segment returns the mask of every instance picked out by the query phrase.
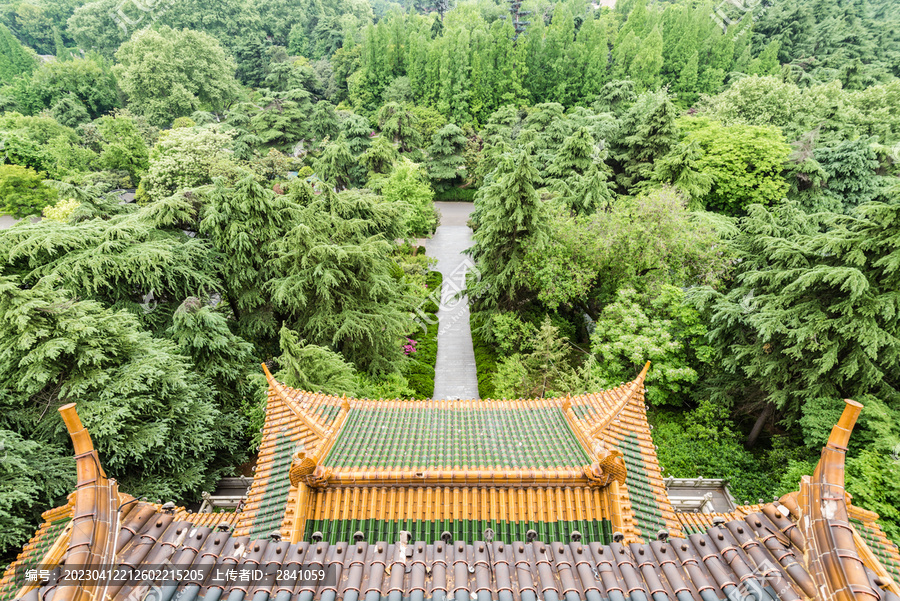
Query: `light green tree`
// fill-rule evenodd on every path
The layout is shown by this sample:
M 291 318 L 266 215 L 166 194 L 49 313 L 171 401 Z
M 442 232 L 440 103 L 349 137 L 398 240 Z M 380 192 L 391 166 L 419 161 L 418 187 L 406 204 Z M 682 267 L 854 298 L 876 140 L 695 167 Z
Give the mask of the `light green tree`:
M 144 115 L 155 125 L 166 125 L 177 117 L 189 115 L 196 110 L 204 109 L 221 111 L 238 96 L 239 87 L 234 77 L 235 64 L 213 37 L 201 32 L 163 27 L 158 29 L 146 28 L 138 31 L 116 51 L 117 64 L 113 69 L 120 87 L 129 99 L 129 106 L 137 112 Z
M 6 164 L 0 166 L 0 214 L 21 218 L 31 215 L 39 215 L 44 208 L 54 202 L 56 198 L 56 191 L 43 184 L 44 175 L 37 172 L 30 168 L 17 165 Z
M 178 128 L 164 132 L 159 141 L 152 149 L 149 156 L 149 169 L 142 179 L 138 197 L 139 201 L 155 201 L 185 189 L 211 184 L 214 177 L 224 175 L 233 171 L 235 166 L 227 151 L 232 133 L 213 128 Z
M 689 133 L 673 153 L 684 162 L 677 164 L 667 160 L 656 174 L 666 171 L 675 178 L 673 184 L 678 180 L 695 194 L 701 192 L 705 183 L 692 175 L 693 171 L 710 178 L 710 188 L 707 194 L 695 197 L 696 206 L 738 216 L 751 204 L 771 204 L 782 199 L 789 188 L 781 174 L 791 150 L 780 131 L 773 127 L 734 125 L 726 127 L 706 119 L 685 119 L 685 126 Z M 699 150 L 699 156 L 691 154 Z
M 419 237 L 430 235 L 436 228 L 437 218 L 433 201 L 434 193 L 423 175 L 419 166 L 404 157 L 396 165 L 382 184 L 381 192 L 386 202 L 397 204 L 404 207 L 405 221 L 404 229 L 405 235 Z

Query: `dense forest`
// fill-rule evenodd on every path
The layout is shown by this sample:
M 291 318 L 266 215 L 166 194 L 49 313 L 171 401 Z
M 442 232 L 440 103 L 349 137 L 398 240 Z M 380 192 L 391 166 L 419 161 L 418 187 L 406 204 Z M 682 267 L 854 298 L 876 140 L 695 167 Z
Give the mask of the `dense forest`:
M 31 535 L 41 511 L 60 503 L 73 486 L 74 462 L 55 407 L 75 400 L 108 470 L 132 494 L 188 503 L 252 458 L 262 421 L 266 386 L 257 366 L 267 360 L 292 387 L 372 398 L 431 397 L 436 349 L 435 295 L 442 282 L 420 244 L 438 225 L 433 200 L 475 201 L 469 291 L 481 397 L 546 397 L 606 388 L 631 379 L 649 359 L 648 403 L 664 475 L 726 477 L 740 503 L 794 491 L 801 475 L 809 474 L 846 397 L 865 404 L 846 463 L 853 503 L 880 513 L 887 534 L 900 543 L 900 27 L 900 6 L 893 0 L 723 2 L 624 0 L 611 3 L 470 0 L 233 0 L 142 3 L 135 0 L 1 0 L 0 19 L 0 214 L 23 220 L 0 235 L 0 553 L 9 556 Z

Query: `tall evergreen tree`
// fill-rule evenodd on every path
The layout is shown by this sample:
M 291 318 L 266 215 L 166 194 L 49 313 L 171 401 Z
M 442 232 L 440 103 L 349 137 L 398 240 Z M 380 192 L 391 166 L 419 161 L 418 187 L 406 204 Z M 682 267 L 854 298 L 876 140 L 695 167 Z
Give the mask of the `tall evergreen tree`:
M 172 324 L 166 332 L 182 353 L 192 359 L 196 371 L 216 392 L 216 399 L 219 407 L 228 412 L 237 412 L 245 398 L 251 394 L 248 388 L 248 377 L 256 365 L 253 346 L 230 331 L 226 316 L 206 305 L 197 297 L 188 297 L 173 314 Z
M 422 144 L 421 136 L 417 128 L 417 119 L 409 110 L 395 103 L 388 103 L 381 108 L 378 113 L 378 123 L 383 135 L 397 144 L 402 152 L 409 152 L 418 148 Z
M 179 500 L 190 498 L 213 483 L 242 459 L 237 449 L 240 419 L 233 415 L 224 416 L 212 401 L 213 390 L 193 372 L 189 361 L 170 340 L 155 338 L 141 328 L 136 317 L 127 311 L 113 311 L 92 300 L 78 300 L 71 292 L 58 286 L 54 277 L 44 278 L 32 286 L 22 287 L 15 278 L 0 277 L 0 389 L 4 416 L 16 415 L 23 435 L 48 447 L 68 448 L 67 436 L 59 421 L 40 418 L 67 402 L 78 401 L 80 414 L 104 462 L 104 468 L 129 492 Z
M 428 150 L 428 157 L 427 168 L 429 177 L 438 191 L 452 187 L 459 184 L 465 175 L 464 159 L 463 157 L 468 141 L 462 130 L 456 125 L 452 123 L 445 126 L 435 133 L 432 139 L 432 144 Z
M 375 233 L 372 228 L 377 222 L 360 217 L 380 211 L 374 197 L 348 193 L 336 194 L 328 190 L 299 210 L 296 226 L 275 244 L 276 252 L 275 265 L 281 275 L 271 281 L 268 287 L 276 304 L 286 317 L 286 323 L 309 343 L 336 350 L 361 369 L 374 373 L 395 371 L 402 358 L 400 339 L 412 328 L 412 299 L 408 294 L 403 280 L 395 277 L 396 267 L 391 257 L 392 242 L 399 230 L 399 213 L 394 213 L 393 226 Z
M 524 278 L 522 262 L 527 248 L 538 248 L 546 242 L 547 227 L 546 210 L 534 188 L 538 174 L 528 153 L 521 152 L 516 155 L 504 157 L 493 176 L 491 183 L 481 190 L 476 198 L 476 205 L 480 210 L 480 225 L 474 236 L 474 244 L 468 252 L 474 259 L 478 273 L 468 278 L 467 292 L 474 306 L 479 310 L 514 309 L 527 296 L 527 283 Z
M 352 114 L 342 121 L 341 128 L 347 142 L 350 152 L 357 157 L 366 151 L 371 146 L 371 136 L 372 130 L 367 118 L 360 115 Z
M 379 174 L 384 175 L 390 172 L 393 166 L 399 159 L 399 154 L 389 139 L 382 135 L 375 138 L 369 149 L 361 157 L 363 165 L 367 168 L 369 178 L 371 179 L 373 175 Z
M 796 203 L 785 203 L 770 209 L 754 204 L 740 224 L 740 233 L 731 246 L 735 256 L 734 286 L 724 293 L 701 287 L 689 293 L 710 321 L 709 338 L 728 375 L 715 390 L 719 398 L 735 402 L 756 397 L 774 405 L 790 423 L 800 420 L 810 448 L 820 448 L 840 410 L 843 398 L 854 398 L 867 406 L 861 432 L 854 435 L 854 445 L 874 445 L 885 450 L 900 441 L 900 394 L 896 387 L 900 357 L 900 323 L 896 316 L 900 269 L 895 244 L 900 231 L 900 203 L 893 202 L 864 204 L 853 217 L 823 213 L 805 214 Z
M 284 237 L 293 225 L 296 207 L 286 196 L 276 194 L 262 186 L 251 177 L 246 177 L 232 187 L 219 180 L 205 195 L 205 211 L 199 228 L 223 258 L 217 263 L 224 289 L 224 296 L 238 325 L 238 331 L 244 339 L 254 340 L 274 336 L 276 332 L 276 318 L 265 285 L 278 273 L 273 261 L 273 244 Z
M 315 162 L 315 169 L 320 178 L 325 181 L 336 190 L 348 189 L 355 181 L 357 162 L 353 156 L 342 133 L 338 139 L 327 144 L 320 157 Z
M 618 139 L 614 142 L 611 153 L 616 165 L 616 182 L 624 192 L 642 180 L 650 179 L 656 161 L 665 156 L 678 140 L 678 128 L 675 121 L 677 111 L 666 90 L 642 93 L 625 115 Z
M 631 63 L 628 76 L 635 81 L 638 91 L 651 90 L 658 88 L 660 81 L 660 72 L 663 66 L 663 41 L 661 32 L 655 27 L 647 37 L 641 43 L 640 48 Z
M 587 128 L 582 127 L 566 139 L 553 161 L 548 168 L 548 173 L 555 178 L 565 178 L 575 175 L 580 176 L 587 172 L 593 161 L 593 157 L 597 151 L 594 140 Z

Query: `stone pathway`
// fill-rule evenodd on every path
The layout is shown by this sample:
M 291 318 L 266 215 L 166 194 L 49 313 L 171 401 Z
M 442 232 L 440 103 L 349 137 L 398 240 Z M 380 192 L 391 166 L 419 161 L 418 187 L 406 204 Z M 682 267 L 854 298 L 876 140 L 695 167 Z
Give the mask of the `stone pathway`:
M 439 323 L 434 399 L 479 399 L 476 367 L 469 320 L 469 309 L 467 298 L 454 299 L 455 294 L 464 287 L 466 270 L 472 265 L 471 258 L 461 252 L 472 245 L 472 233 L 466 223 L 473 208 L 473 203 L 445 202 L 435 202 L 441 214 L 441 224 L 432 238 L 426 241 L 426 248 L 429 255 L 437 259 L 436 269 L 443 274 L 442 302 L 438 312 Z

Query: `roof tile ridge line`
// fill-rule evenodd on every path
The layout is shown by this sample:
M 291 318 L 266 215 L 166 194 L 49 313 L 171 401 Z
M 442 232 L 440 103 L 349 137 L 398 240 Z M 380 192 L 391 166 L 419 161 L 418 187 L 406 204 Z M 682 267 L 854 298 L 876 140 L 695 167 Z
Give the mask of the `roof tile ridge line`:
M 825 580 L 816 584 L 826 587 L 835 601 L 849 601 L 864 598 L 876 600 L 881 597 L 873 590 L 865 571 L 863 561 L 855 551 L 856 546 L 850 526 L 845 491 L 844 470 L 847 447 L 853 428 L 862 409 L 862 404 L 845 398 L 845 406 L 838 423 L 834 426 L 808 485 L 809 492 L 800 508 L 804 515 L 801 523 L 808 524 L 808 551 L 811 560 L 822 565 L 821 577 Z M 813 570 L 814 579 L 820 575 L 818 570 Z
M 595 459 L 595 453 L 591 440 L 587 435 L 587 431 L 580 425 L 572 407 L 571 397 L 568 393 L 564 401 L 559 407 L 564 416 L 565 422 L 569 428 L 575 435 L 576 440 L 579 442 L 590 459 Z M 590 469 L 586 465 L 585 470 Z
M 325 429 L 314 417 L 298 406 L 292 400 L 286 392 L 286 387 L 275 379 L 269 370 L 265 362 L 262 362 L 262 367 L 269 385 L 278 395 L 286 407 L 293 413 L 300 418 L 307 427 L 321 439 L 327 438 L 327 434 Z
M 341 403 L 339 412 L 331 426 L 327 432 L 327 436 L 320 442 L 319 447 L 315 453 L 316 463 L 320 465 L 325 459 L 333 447 L 345 424 L 352 406 L 345 394 L 341 398 Z
M 70 520 L 59 534 L 48 550 L 41 555 L 37 565 L 44 566 L 56 565 L 60 563 L 68 547 L 71 535 L 72 527 L 72 521 Z M 1 575 L 0 582 L 6 581 L 8 577 L 13 579 L 17 570 L 17 566 L 20 562 L 20 557 L 18 557 L 10 563 L 6 572 Z M 35 581 L 18 590 L 14 598 L 21 599 L 29 592 L 40 585 L 40 581 Z M 50 522 L 48 521 L 40 527 L 39 531 L 46 526 L 49 532 Z
M 73 443 L 75 454 L 77 475 L 71 532 L 65 555 L 66 564 L 71 566 L 110 565 L 115 555 L 115 539 L 118 534 L 119 506 L 113 507 L 112 499 L 118 500 L 118 491 L 115 481 L 107 479 L 89 434 L 79 418 L 75 403 L 69 403 L 58 409 Z M 97 583 L 81 581 L 76 585 L 58 587 L 55 597 L 59 601 L 74 601 L 93 596 L 96 591 L 87 592 L 85 588 L 94 588 Z
M 592 425 L 586 434 L 589 439 L 594 439 L 616 419 L 628 406 L 634 397 L 634 392 L 640 388 L 642 391 L 644 381 L 649 369 L 651 362 L 647 361 L 636 379 L 626 385 L 628 391 L 624 391 L 618 402 L 606 416 Z
M 863 538 L 852 524 L 849 524 L 853 534 L 853 539 L 856 545 L 856 549 L 861 552 L 861 559 L 865 565 L 871 569 L 883 582 L 882 586 L 896 595 L 900 595 L 900 585 L 894 579 L 874 553 Z M 889 543 L 893 544 L 890 539 L 886 539 Z

